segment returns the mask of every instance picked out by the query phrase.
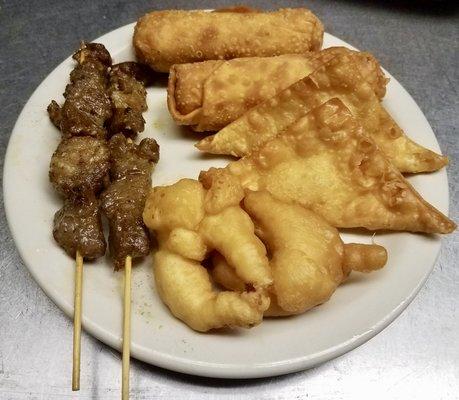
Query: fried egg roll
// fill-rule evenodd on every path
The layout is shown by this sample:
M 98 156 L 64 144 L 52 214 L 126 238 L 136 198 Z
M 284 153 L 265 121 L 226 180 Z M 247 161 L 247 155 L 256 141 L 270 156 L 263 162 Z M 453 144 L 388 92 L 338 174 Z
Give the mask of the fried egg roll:
M 324 30 L 321 22 L 312 12 L 304 8 L 282 9 L 269 12 L 240 12 L 229 10 L 222 12 L 191 11 L 177 10 L 155 11 L 147 14 L 139 19 L 136 25 L 133 40 L 136 53 L 139 60 L 159 72 L 168 72 L 172 65 L 209 60 L 223 60 L 241 57 L 270 56 L 285 54 L 298 54 L 321 49 Z
M 351 56 L 363 79 L 370 84 L 378 98 L 382 98 L 385 94 L 387 79 L 384 75 L 377 60 L 369 53 L 353 51 L 342 47 L 333 47 L 322 51 L 269 57 L 254 57 L 240 58 L 227 61 L 221 60 L 212 60 L 198 63 L 182 64 L 174 65 L 170 71 L 168 87 L 168 107 L 173 118 L 179 125 L 188 125 L 197 131 L 218 131 L 241 116 L 249 109 L 262 102 L 274 96 L 291 85 L 309 74 L 336 55 L 347 54 Z

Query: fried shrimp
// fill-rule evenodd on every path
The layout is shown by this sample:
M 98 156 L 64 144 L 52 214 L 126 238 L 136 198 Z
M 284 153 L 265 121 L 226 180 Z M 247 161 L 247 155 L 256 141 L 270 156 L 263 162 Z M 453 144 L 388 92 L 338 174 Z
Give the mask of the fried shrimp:
M 265 291 L 272 283 L 271 271 L 264 246 L 254 232 L 254 226 L 250 218 L 239 205 L 244 193 L 234 178 L 225 179 L 224 173 L 215 177 L 215 182 L 210 182 L 207 190 L 197 180 L 183 179 L 170 186 L 157 187 L 152 190 L 147 200 L 143 217 L 147 226 L 156 232 L 159 248 L 154 259 L 154 269 L 156 285 L 161 298 L 175 316 L 197 331 L 207 331 L 214 328 L 231 327 L 250 327 L 260 323 L 264 312 L 269 306 L 269 297 Z M 208 273 L 201 263 L 212 250 L 217 250 L 226 257 L 228 264 L 237 271 L 239 278 L 244 286 L 242 292 L 216 291 L 213 287 Z
M 328 300 L 338 286 L 352 270 L 367 272 L 381 268 L 385 265 L 387 258 L 386 250 L 379 245 L 343 244 L 337 230 L 328 224 L 323 218 L 311 211 L 296 204 L 291 204 L 274 199 L 269 193 L 265 192 L 249 192 L 244 200 L 244 208 L 253 220 L 258 234 L 269 249 L 272 256 L 270 262 L 274 282 L 271 291 L 271 306 L 265 313 L 266 316 L 278 316 L 301 313 Z M 237 272 L 233 269 L 219 256 L 214 256 L 213 261 L 212 278 L 223 287 L 238 291 L 242 288 Z
M 214 328 L 231 327 L 250 327 L 258 324 L 262 321 L 263 311 L 268 307 L 268 298 L 257 292 L 239 292 L 228 291 L 218 292 L 213 289 L 207 270 L 198 262 L 173 253 L 167 250 L 161 250 L 156 253 L 154 260 L 155 268 L 155 278 L 158 291 L 161 298 L 171 311 L 173 315 L 183 321 L 194 330 L 204 332 Z

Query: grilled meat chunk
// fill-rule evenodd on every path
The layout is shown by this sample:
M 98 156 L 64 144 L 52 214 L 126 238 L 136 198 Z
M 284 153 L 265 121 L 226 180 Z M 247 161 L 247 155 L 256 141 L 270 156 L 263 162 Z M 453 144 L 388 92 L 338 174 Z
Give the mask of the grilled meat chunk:
M 62 208 L 56 212 L 54 218 L 53 235 L 58 244 L 74 259 L 78 250 L 84 259 L 95 259 L 105 254 L 106 244 L 102 229 L 101 216 L 97 199 L 93 195 L 85 198 L 80 198 L 66 199 Z
M 70 84 L 66 87 L 64 95 L 65 101 L 61 108 L 54 100 L 48 107 L 48 111 L 51 120 L 62 132 L 64 137 L 81 136 L 91 136 L 105 139 L 107 133 L 105 125 L 112 115 L 112 107 L 107 90 L 108 82 L 108 70 L 111 63 L 110 55 L 103 45 L 91 43 L 87 44 L 84 43 L 73 57 L 78 63 L 70 75 Z
M 150 138 L 145 138 L 137 145 L 128 140 L 121 134 L 117 134 L 110 139 L 109 144 L 111 165 L 110 168 L 110 175 L 112 180 L 117 180 L 122 179 L 131 175 L 143 174 L 150 177 L 153 169 L 153 164 L 157 163 L 159 159 L 159 146 L 155 140 Z
M 62 140 L 51 158 L 49 177 L 56 191 L 67 198 L 80 197 L 90 192 L 96 193 L 101 190 L 108 177 L 110 162 L 110 153 L 105 141 L 90 137 L 80 137 L 76 136 Z
M 97 62 L 107 67 L 111 67 L 112 61 L 110 54 L 103 44 L 97 43 L 87 43 L 83 42 L 80 47 L 78 51 L 71 57 L 81 64 L 92 62 L 94 63 Z
M 61 108 L 55 100 L 52 100 L 50 104 L 48 105 L 47 109 L 49 117 L 52 123 L 59 129 L 61 124 L 62 118 Z
M 146 197 L 151 185 L 151 175 L 153 168 L 159 157 L 159 147 L 154 139 L 144 138 L 138 146 L 120 134 L 113 136 L 109 143 L 111 158 L 111 168 L 110 172 L 112 183 L 101 195 L 101 207 L 109 222 L 110 230 L 109 234 L 110 252 L 117 270 L 124 266 L 125 259 L 128 255 L 134 258 L 148 255 L 150 244 L 148 231 L 143 222 L 142 215 Z
M 142 114 L 147 109 L 145 84 L 149 81 L 149 76 L 147 68 L 135 62 L 127 62 L 113 65 L 110 72 L 110 83 L 109 90 L 113 108 L 113 114 L 109 126 L 109 130 L 111 134 L 122 133 L 126 136 L 133 138 L 140 132 L 144 130 L 145 121 Z
M 145 65 L 135 62 L 128 61 L 116 64 L 111 67 L 111 75 L 116 76 L 120 76 L 124 74 L 134 77 L 137 81 L 141 82 L 145 86 L 151 85 L 153 75 L 155 72 Z
M 145 121 L 143 118 L 142 114 L 131 108 L 114 108 L 113 113 L 109 128 L 110 132 L 119 132 L 123 133 L 126 137 L 133 138 L 140 132 L 144 130 Z
M 53 236 L 58 243 L 70 256 L 75 257 L 77 250 L 86 259 L 94 259 L 103 255 L 106 249 L 106 243 L 104 238 L 98 201 L 96 197 L 107 181 L 110 164 L 110 155 L 106 140 L 107 133 L 106 125 L 112 114 L 112 107 L 108 91 L 108 72 L 112 62 L 110 55 L 103 45 L 94 43 L 83 43 L 73 57 L 77 61 L 77 65 L 70 74 L 70 82 L 64 92 L 65 102 L 61 108 L 54 99 L 48 107 L 48 114 L 54 125 L 61 130 L 64 137 L 51 158 L 49 177 L 54 187 L 65 199 L 64 206 L 55 214 L 54 221 Z
M 107 134 L 105 123 L 112 115 L 112 111 L 109 98 L 103 87 L 95 84 L 96 83 L 86 80 L 80 80 L 75 83 L 68 85 L 66 91 L 66 99 L 61 111 L 61 121 L 60 128 L 64 137 L 79 136 L 90 136 L 104 139 Z
M 148 230 L 143 223 L 142 214 L 147 194 L 151 184 L 150 180 L 144 175 L 135 175 L 113 182 L 109 187 L 101 196 L 101 202 L 103 211 L 109 221 L 109 245 L 110 251 L 116 271 L 124 266 L 125 259 L 128 255 L 133 258 L 146 256 L 149 252 L 150 246 L 150 242 Z
M 57 242 L 72 257 L 79 251 L 84 258 L 93 259 L 103 255 L 106 249 L 97 197 L 109 179 L 109 169 L 112 183 L 102 195 L 102 208 L 110 222 L 110 248 L 116 270 L 123 266 L 126 256 L 139 257 L 148 254 L 150 245 L 148 232 L 141 219 L 146 196 L 151 184 L 151 171 L 159 156 L 159 147 L 153 139 L 145 139 L 137 146 L 123 136 L 134 137 L 144 129 L 145 122 L 141 113 L 147 109 L 145 85 L 150 76 L 146 67 L 133 62 L 122 63 L 112 66 L 111 56 L 102 44 L 84 43 L 73 57 L 78 63 L 70 74 L 70 81 L 64 92 L 65 101 L 62 107 L 54 100 L 48 107 L 48 114 L 53 124 L 61 130 L 63 138 L 52 157 L 50 166 L 49 177 L 54 187 L 65 199 L 64 207 L 55 214 L 53 234 Z M 113 136 L 108 147 L 106 141 L 109 134 Z

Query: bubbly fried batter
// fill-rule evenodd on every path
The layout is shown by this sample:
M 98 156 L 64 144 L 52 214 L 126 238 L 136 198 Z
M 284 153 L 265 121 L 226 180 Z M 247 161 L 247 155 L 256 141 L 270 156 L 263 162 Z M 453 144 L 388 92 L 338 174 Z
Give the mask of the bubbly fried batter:
M 298 54 L 320 49 L 323 38 L 323 25 L 312 12 L 304 8 L 286 9 L 267 12 L 253 13 L 225 12 L 221 13 L 211 13 L 204 11 L 175 10 L 155 11 L 142 16 L 136 24 L 133 40 L 137 58 L 158 72 L 168 72 L 172 65 L 209 60 L 233 59 L 239 57 L 268 56 L 284 54 Z
M 371 230 L 384 229 L 432 233 L 449 233 L 455 229 L 455 224 L 423 199 L 400 173 L 386 158 L 375 143 L 340 100 L 332 99 L 300 119 L 287 130 L 267 143 L 247 157 L 229 164 L 226 168 L 238 178 L 244 188 L 258 191 L 266 190 L 281 201 L 295 201 L 325 218 L 333 227 L 364 227 Z M 217 172 L 214 168 L 202 173 L 200 178 L 204 183 Z
M 350 271 L 351 266 L 344 263 L 349 260 L 344 255 L 344 247 L 336 229 L 331 226 L 320 216 L 296 204 L 289 204 L 276 200 L 267 192 L 251 192 L 244 198 L 244 207 L 255 223 L 261 236 L 269 248 L 272 255 L 270 263 L 273 272 L 274 288 L 278 303 L 284 310 L 294 313 L 299 313 L 326 301 Z M 388 259 L 384 248 L 376 245 L 359 245 L 372 255 L 365 258 L 365 268 L 369 271 L 383 267 Z
M 264 311 L 269 307 L 269 298 L 266 294 L 266 289 L 272 282 L 271 272 L 263 243 L 255 236 L 253 223 L 247 213 L 241 209 L 239 204 L 243 196 L 239 183 L 229 173 L 217 173 L 213 179 L 208 181 L 207 190 L 197 180 L 183 179 L 170 186 L 155 187 L 147 199 L 143 216 L 145 224 L 156 233 L 159 249 L 154 262 L 155 279 L 159 294 L 174 315 L 195 330 L 202 331 L 225 327 L 249 327 L 260 323 Z M 207 271 L 201 263 L 212 250 L 217 250 L 226 257 L 229 264 L 237 271 L 244 286 L 242 293 L 218 292 L 213 289 Z
M 256 288 L 263 288 L 267 286 L 271 283 L 271 277 L 267 270 L 267 265 L 266 250 L 263 244 L 254 234 L 254 226 L 249 216 L 238 206 L 232 206 L 215 215 L 208 215 L 203 219 L 199 228 L 199 232 L 209 247 L 220 252 L 236 270 L 239 276 L 246 282 Z
M 255 291 L 238 293 L 230 291 L 217 292 L 213 288 L 207 270 L 198 262 L 165 250 L 159 250 L 154 257 L 154 266 L 156 286 L 160 297 L 169 308 L 174 316 L 183 321 L 194 330 L 203 332 L 213 329 L 227 327 L 242 327 L 249 328 L 259 324 L 262 320 L 264 310 L 268 307 L 269 299 L 260 292 Z
M 324 50 L 302 54 L 289 54 L 271 57 L 247 57 L 230 60 L 211 60 L 198 63 L 180 64 L 175 65 L 170 69 L 168 84 L 168 108 L 174 120 L 181 125 L 190 125 L 194 131 L 218 131 L 241 116 L 252 107 L 270 98 L 311 73 L 324 63 L 338 55 L 346 54 L 351 57 L 363 79 L 370 85 L 379 99 L 385 95 L 387 79 L 384 75 L 377 60 L 369 53 L 353 51 L 342 47 L 333 47 Z
M 220 170 L 212 176 L 208 175 L 204 185 L 195 180 L 183 179 L 170 186 L 157 187 L 152 190 L 147 200 L 143 216 L 147 226 L 156 232 L 159 248 L 154 259 L 155 284 L 161 298 L 175 316 L 195 330 L 202 331 L 225 327 L 250 327 L 261 322 L 263 315 L 276 316 L 298 314 L 327 300 L 352 269 L 370 271 L 383 267 L 387 259 L 386 249 L 376 245 L 343 244 L 336 229 L 327 224 L 323 218 L 299 205 L 287 203 L 277 200 L 266 191 L 243 193 L 234 179 L 226 170 Z M 210 253 L 213 263 L 211 273 L 213 280 L 228 290 L 220 292 L 213 288 L 209 273 L 202 263 Z M 265 244 L 269 250 L 270 262 L 267 257 Z M 239 206 L 242 200 L 245 211 Z
M 345 54 L 334 57 L 307 77 L 297 82 L 270 99 L 252 108 L 241 117 L 221 130 L 215 135 L 204 138 L 196 146 L 203 151 L 216 154 L 228 154 L 240 157 L 248 154 L 279 134 L 300 119 L 310 111 L 334 97 L 341 100 L 385 154 L 401 172 L 414 173 L 438 170 L 447 164 L 447 158 L 423 147 L 409 139 L 381 105 L 372 88 L 362 77 L 350 56 Z
M 387 252 L 382 246 L 357 244 L 344 245 L 336 229 L 331 226 L 317 214 L 296 204 L 290 204 L 274 199 L 267 191 L 262 192 L 249 192 L 244 200 L 244 207 L 256 225 L 257 232 L 269 249 L 271 256 L 270 265 L 272 269 L 274 283 L 271 294 L 271 305 L 264 315 L 277 316 L 301 313 L 328 300 L 338 286 L 348 275 L 352 269 L 369 272 L 383 267 L 387 260 Z M 242 287 L 238 272 L 231 268 L 221 256 L 213 258 L 212 278 L 224 287 L 239 292 Z

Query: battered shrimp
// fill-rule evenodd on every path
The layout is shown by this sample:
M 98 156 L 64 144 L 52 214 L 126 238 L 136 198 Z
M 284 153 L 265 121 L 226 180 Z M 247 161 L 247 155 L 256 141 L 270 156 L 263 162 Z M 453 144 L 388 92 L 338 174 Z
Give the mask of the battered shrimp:
M 266 290 L 272 283 L 272 276 L 264 245 L 254 233 L 254 226 L 250 218 L 239 204 L 244 194 L 237 181 L 222 175 L 213 182 L 209 182 L 206 190 L 197 180 L 183 179 L 172 185 L 154 188 L 147 199 L 144 215 L 144 220 L 147 226 L 156 232 L 159 248 L 154 259 L 154 271 L 157 290 L 161 298 L 175 316 L 193 329 L 204 332 L 211 329 L 227 327 L 249 327 L 259 324 L 270 301 Z M 229 265 L 236 270 L 243 286 L 239 292 L 227 291 L 218 291 L 213 288 L 208 272 L 201 263 L 212 250 L 216 250 L 226 255 Z
M 269 305 L 269 299 L 260 292 L 240 292 L 226 291 L 218 292 L 214 290 L 207 271 L 199 262 L 191 260 L 165 250 L 159 250 L 154 257 L 155 279 L 157 289 L 161 298 L 175 316 L 184 322 L 194 330 L 204 332 L 214 328 L 233 327 L 242 327 L 249 328 L 262 322 L 263 312 Z
M 257 232 L 269 249 L 272 255 L 270 262 L 274 283 L 270 293 L 271 301 L 270 308 L 265 312 L 265 316 L 278 316 L 301 313 L 328 300 L 338 286 L 352 270 L 367 272 L 382 268 L 387 260 L 387 252 L 381 245 L 343 244 L 337 230 L 329 225 L 322 217 L 298 205 L 286 203 L 276 200 L 267 192 L 249 192 L 244 199 L 244 207 L 255 223 Z M 242 288 L 238 273 L 223 258 L 216 256 L 213 260 L 212 278 L 222 286 L 237 291 Z

